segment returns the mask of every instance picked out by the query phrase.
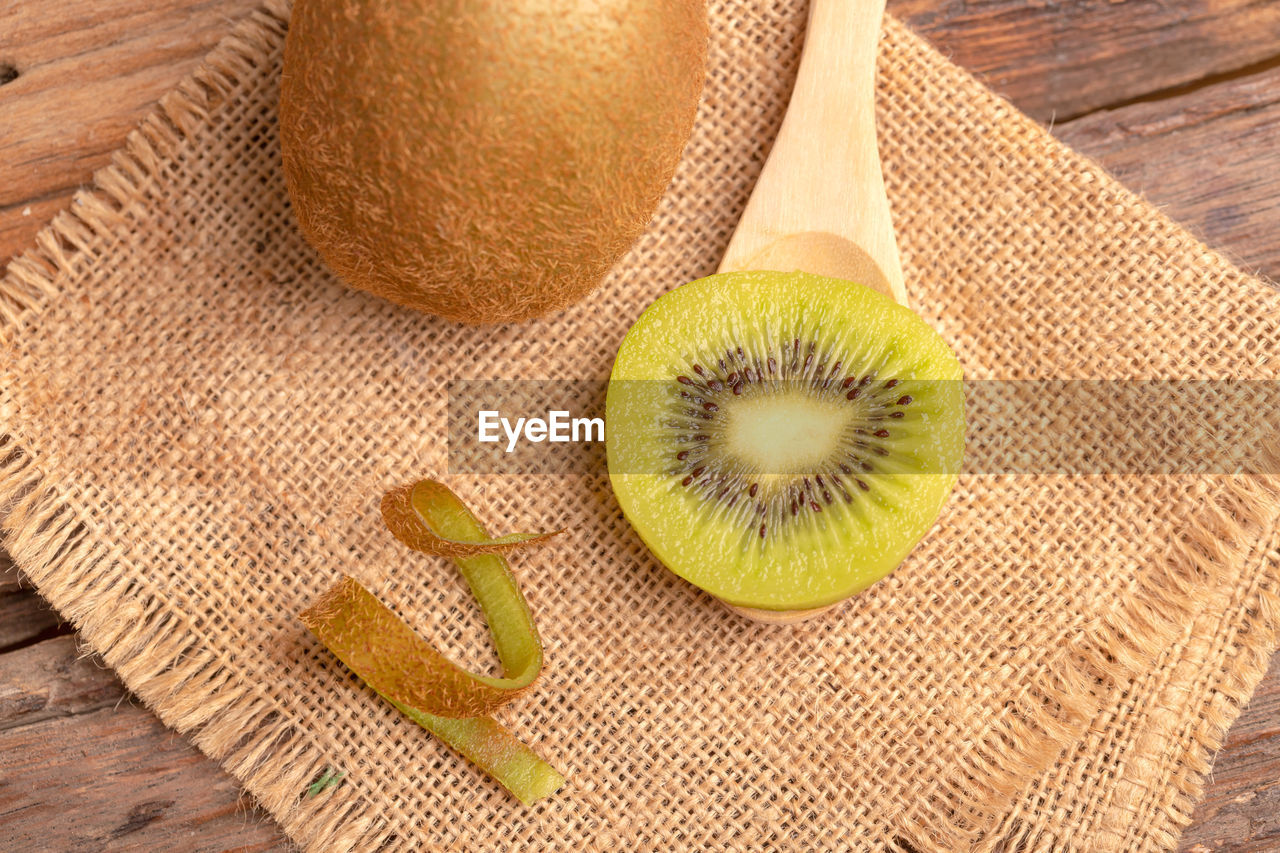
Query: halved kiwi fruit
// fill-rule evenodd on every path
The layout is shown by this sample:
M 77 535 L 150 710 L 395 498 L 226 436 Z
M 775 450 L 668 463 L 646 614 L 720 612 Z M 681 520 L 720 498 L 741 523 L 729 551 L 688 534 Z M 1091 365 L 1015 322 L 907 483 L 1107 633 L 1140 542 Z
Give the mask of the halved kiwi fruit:
M 644 312 L 623 340 L 612 372 L 606 400 L 607 449 L 610 478 L 622 510 L 653 553 L 673 572 L 733 606 L 771 611 L 795 611 L 824 607 L 860 591 L 895 569 L 932 525 L 956 480 L 963 453 L 964 429 L 962 371 L 949 345 L 915 313 L 861 284 L 807 274 L 754 271 L 715 275 L 685 285 L 661 297 Z

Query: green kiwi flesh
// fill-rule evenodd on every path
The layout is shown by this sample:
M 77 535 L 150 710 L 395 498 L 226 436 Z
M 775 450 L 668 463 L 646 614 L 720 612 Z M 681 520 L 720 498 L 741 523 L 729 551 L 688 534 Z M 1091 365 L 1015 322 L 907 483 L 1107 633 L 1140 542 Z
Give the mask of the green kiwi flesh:
M 643 231 L 671 179 L 691 130 L 704 79 L 707 32 L 705 0 L 601 0 L 587 4 L 560 0 L 515 4 L 491 0 L 295 0 L 285 46 L 279 116 L 284 173 L 300 229 L 331 269 L 348 284 L 421 311 L 468 323 L 519 322 L 562 308 L 585 296 Z
M 915 313 L 861 284 L 807 274 L 752 271 L 715 275 L 679 287 L 651 304 L 625 336 L 614 365 L 606 398 L 606 440 L 610 479 L 622 511 L 651 551 L 674 573 L 732 605 L 774 611 L 820 608 L 859 592 L 896 568 L 934 523 L 955 483 L 963 453 L 964 421 L 961 365 L 947 343 Z

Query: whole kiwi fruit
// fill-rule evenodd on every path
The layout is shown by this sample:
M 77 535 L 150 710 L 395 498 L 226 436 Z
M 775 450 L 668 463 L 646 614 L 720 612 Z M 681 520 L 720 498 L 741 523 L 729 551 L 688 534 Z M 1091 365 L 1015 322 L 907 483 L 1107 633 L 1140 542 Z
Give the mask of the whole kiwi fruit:
M 622 511 L 654 554 L 673 572 L 734 607 L 779 614 L 818 610 L 861 591 L 893 570 L 933 525 L 957 479 L 964 448 L 964 398 L 961 366 L 947 342 L 914 312 L 861 284 L 808 274 L 755 271 L 714 275 L 674 289 L 648 307 L 622 340 L 606 395 L 606 444 L 610 480 Z
M 296 0 L 285 45 L 279 116 L 285 178 L 302 232 L 346 283 L 422 311 L 468 323 L 518 322 L 565 307 L 586 295 L 643 231 L 674 171 L 691 129 L 704 79 L 707 30 L 705 0 L 519 0 Z

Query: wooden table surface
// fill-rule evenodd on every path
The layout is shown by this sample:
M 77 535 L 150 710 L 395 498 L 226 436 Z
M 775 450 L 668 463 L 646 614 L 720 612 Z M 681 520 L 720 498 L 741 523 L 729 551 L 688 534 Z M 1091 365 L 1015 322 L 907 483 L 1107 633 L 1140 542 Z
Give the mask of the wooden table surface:
M 889 8 L 1067 142 L 1090 155 L 1248 269 L 1280 281 L 1280 3 L 1275 0 L 1061 0 L 1046 4 L 1015 0 L 889 0 Z M 235 781 L 140 706 L 102 663 L 78 650 L 75 634 L 39 599 L 0 553 L 0 849 L 78 851 L 110 849 L 272 850 L 290 847 L 274 823 L 239 792 Z M 0 0 L 0 267 L 67 203 L 160 95 L 170 89 L 256 0 Z M 1280 851 L 1280 655 L 1249 706 L 1231 729 L 1181 849 L 1185 851 Z

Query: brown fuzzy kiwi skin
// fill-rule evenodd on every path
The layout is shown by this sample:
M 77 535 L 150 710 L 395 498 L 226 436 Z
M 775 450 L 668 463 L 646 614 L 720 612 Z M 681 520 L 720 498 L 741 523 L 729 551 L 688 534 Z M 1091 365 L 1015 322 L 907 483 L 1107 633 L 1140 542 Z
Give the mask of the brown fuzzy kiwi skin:
M 302 233 L 343 281 L 403 305 L 466 323 L 520 322 L 567 306 L 586 295 L 643 231 L 674 172 L 692 127 L 705 75 L 707 20 L 705 0 L 601 0 L 587 5 L 572 0 L 296 0 L 286 41 L 279 114 L 284 173 Z

